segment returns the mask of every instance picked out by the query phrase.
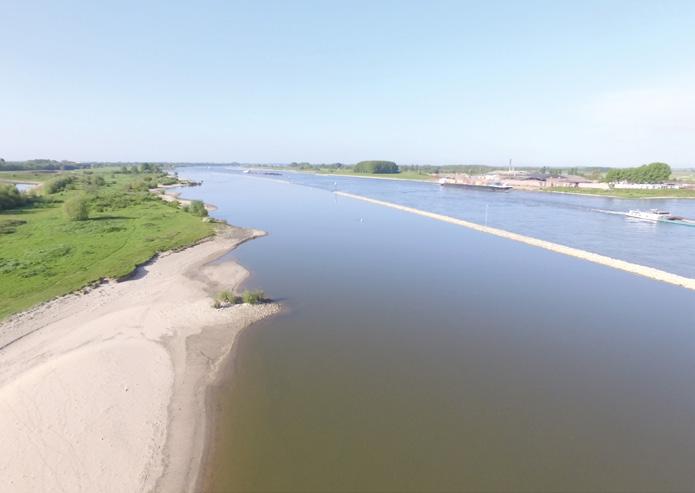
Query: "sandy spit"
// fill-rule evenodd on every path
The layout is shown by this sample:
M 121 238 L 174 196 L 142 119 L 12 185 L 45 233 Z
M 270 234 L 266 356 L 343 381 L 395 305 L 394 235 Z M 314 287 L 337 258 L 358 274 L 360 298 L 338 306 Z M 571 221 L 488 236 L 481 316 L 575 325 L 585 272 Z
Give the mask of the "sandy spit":
M 171 191 L 170 188 L 178 188 L 183 185 L 176 185 L 167 186 L 163 185 L 156 188 L 148 190 L 166 202 L 177 202 L 182 207 L 191 204 L 192 200 L 181 198 L 180 196 L 182 192 L 178 191 Z M 210 212 L 216 211 L 217 207 L 212 204 L 205 203 L 204 206 Z
M 278 312 L 278 305 L 241 305 L 220 309 L 211 308 L 211 296 L 221 289 L 235 289 L 249 274 L 235 262 L 211 263 L 242 242 L 263 235 L 262 231 L 228 228 L 214 238 L 179 252 L 166 254 L 138 269 L 130 281 L 106 283 L 89 291 L 67 295 L 5 320 L 0 325 L 0 491 L 25 492 L 170 492 L 191 491 L 195 486 L 203 453 L 206 423 L 205 393 L 240 331 L 254 322 Z

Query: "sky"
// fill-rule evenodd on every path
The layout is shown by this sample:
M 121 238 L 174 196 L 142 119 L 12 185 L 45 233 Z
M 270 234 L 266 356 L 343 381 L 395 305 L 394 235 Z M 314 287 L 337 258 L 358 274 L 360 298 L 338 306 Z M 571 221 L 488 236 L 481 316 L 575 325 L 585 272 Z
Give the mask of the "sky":
M 0 0 L 0 156 L 8 160 L 47 158 L 81 161 L 281 162 L 350 163 L 366 159 L 388 159 L 403 164 L 505 164 L 511 158 L 519 165 L 599 165 L 632 166 L 660 160 L 676 167 L 695 166 L 695 1 L 362 1 L 64 1 Z

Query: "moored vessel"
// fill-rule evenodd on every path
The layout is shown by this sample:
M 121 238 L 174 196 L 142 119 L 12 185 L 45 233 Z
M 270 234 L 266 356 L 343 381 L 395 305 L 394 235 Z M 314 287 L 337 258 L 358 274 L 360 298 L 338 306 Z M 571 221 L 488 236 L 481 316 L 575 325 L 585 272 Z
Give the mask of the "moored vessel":
M 440 185 L 443 186 L 460 188 L 469 189 L 491 191 L 507 191 L 513 188 L 510 186 L 504 185 L 498 182 L 490 183 L 470 183 L 458 182 L 451 179 L 444 178 L 439 180 Z

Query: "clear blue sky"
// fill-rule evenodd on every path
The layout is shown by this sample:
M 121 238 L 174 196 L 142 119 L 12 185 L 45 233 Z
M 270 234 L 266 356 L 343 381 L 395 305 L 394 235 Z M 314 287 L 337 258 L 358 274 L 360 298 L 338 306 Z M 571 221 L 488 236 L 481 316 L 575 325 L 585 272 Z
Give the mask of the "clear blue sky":
M 511 157 L 519 164 L 630 165 L 659 160 L 678 166 L 695 165 L 695 1 L 484 1 L 470 2 L 344 1 L 260 1 L 134 2 L 0 0 L 0 157 L 15 159 L 42 157 L 77 160 L 136 160 L 280 162 L 353 162 L 363 159 L 390 159 L 402 163 L 472 163 L 503 164 Z

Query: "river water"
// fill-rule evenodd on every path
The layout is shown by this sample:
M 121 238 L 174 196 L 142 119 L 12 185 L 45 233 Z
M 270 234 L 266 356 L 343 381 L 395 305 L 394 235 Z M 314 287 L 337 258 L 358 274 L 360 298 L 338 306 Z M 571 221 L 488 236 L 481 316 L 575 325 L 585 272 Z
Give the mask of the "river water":
M 184 195 L 217 204 L 216 214 L 233 224 L 264 229 L 271 235 L 246 244 L 230 254 L 253 272 L 248 287 L 260 287 L 287 306 L 286 313 L 242 333 L 228 378 L 218 389 L 215 446 L 209 465 L 207 491 L 685 491 L 695 489 L 695 292 L 422 217 L 333 195 L 334 188 L 483 222 L 486 204 L 488 224 L 615 256 L 692 276 L 694 228 L 637 224 L 592 209 L 627 209 L 635 204 L 610 199 L 531 194 L 445 191 L 429 184 L 295 175 L 287 182 L 223 171 L 189 168 L 178 170 L 182 176 L 205 181 L 203 186 L 185 190 Z M 652 204 L 695 217 L 691 201 Z

